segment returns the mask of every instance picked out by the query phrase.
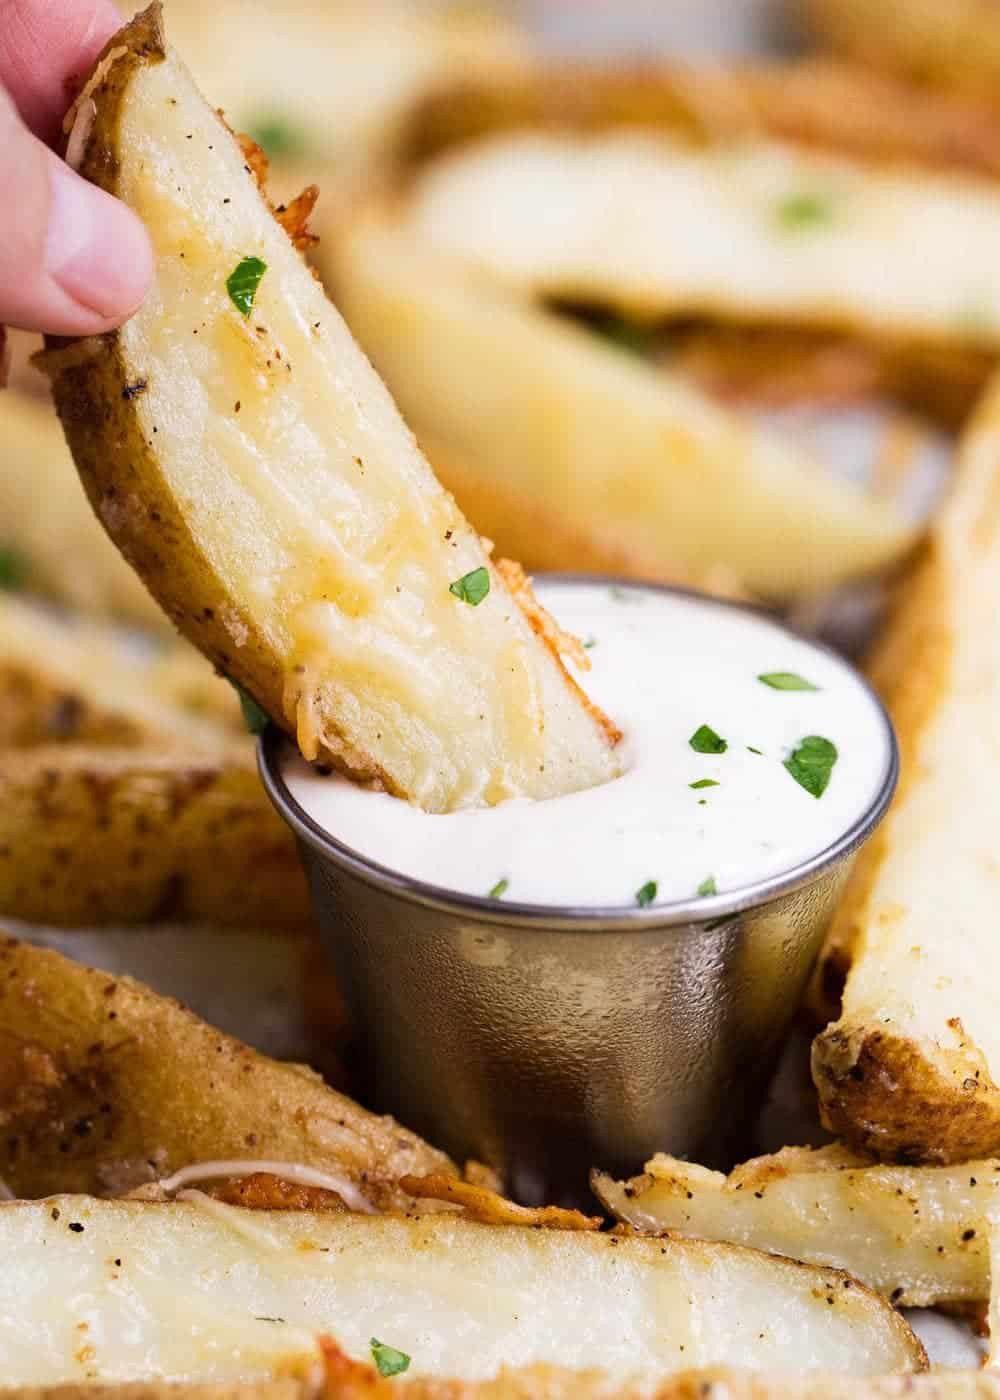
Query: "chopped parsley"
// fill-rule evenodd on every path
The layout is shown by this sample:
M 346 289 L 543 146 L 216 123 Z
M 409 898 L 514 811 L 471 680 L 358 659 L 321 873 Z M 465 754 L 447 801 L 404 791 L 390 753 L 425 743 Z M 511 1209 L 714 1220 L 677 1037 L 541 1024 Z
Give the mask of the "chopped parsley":
M 597 639 L 593 636 L 588 636 L 582 643 L 583 647 L 588 650 L 594 648 L 597 644 Z
M 374 1338 L 370 1338 L 370 1344 L 372 1356 L 379 1374 L 384 1378 L 393 1377 L 406 1371 L 411 1363 L 411 1357 L 405 1353 L 382 1343 Z
M 230 680 L 239 698 L 242 716 L 248 732 L 252 735 L 258 735 L 263 732 L 269 722 L 269 716 L 248 693 L 235 681 Z
M 719 781 L 708 778 L 704 778 L 690 783 L 689 788 L 697 790 L 718 786 Z
M 612 313 L 602 313 L 588 320 L 589 328 L 608 343 L 618 349 L 635 355 L 646 356 L 651 352 L 653 333 L 651 328 Z
M 709 875 L 702 881 L 697 890 L 697 895 L 700 897 L 712 896 L 718 894 L 716 883 L 714 876 Z
M 658 888 L 656 880 L 649 880 L 636 893 L 635 898 L 637 905 L 642 908 L 645 908 L 652 904 L 656 897 Z
M 798 746 L 784 762 L 784 766 L 797 783 L 818 800 L 827 788 L 833 767 L 838 757 L 837 749 L 831 741 L 821 736 L 803 737 Z
M 762 751 L 755 747 L 747 745 L 747 751 L 759 756 L 763 756 L 763 751 Z
M 262 116 L 250 125 L 248 134 L 255 143 L 260 146 L 269 159 L 289 159 L 303 154 L 307 144 L 303 130 L 274 114 L 262 115 Z
M 256 294 L 261 280 L 267 268 L 267 264 L 261 259 L 255 256 L 243 258 L 226 280 L 226 287 L 230 298 L 236 308 L 244 317 L 248 317 L 254 305 Z
M 28 572 L 27 562 L 23 555 L 12 545 L 0 546 L 0 591 L 17 591 L 25 584 Z
M 254 1320 L 270 1323 L 281 1324 L 286 1322 L 286 1319 L 282 1317 L 261 1315 L 255 1315 Z
M 489 892 L 488 898 L 495 899 L 499 899 L 503 897 L 509 886 L 509 880 L 505 877 L 499 880 L 492 888 Z
M 759 674 L 757 680 L 775 690 L 784 691 L 817 691 L 821 689 L 796 673 L 788 672 L 773 672 Z
M 729 743 L 707 725 L 703 724 L 692 734 L 689 740 L 690 747 L 697 752 L 708 754 L 720 754 L 726 752 Z
M 449 592 L 471 606 L 478 606 L 490 592 L 490 577 L 488 569 L 484 566 L 480 566 L 456 580 L 449 585 Z
M 801 191 L 787 195 L 776 204 L 774 212 L 777 223 L 782 227 L 791 231 L 803 231 L 818 228 L 830 223 L 833 217 L 833 202 L 829 196 L 820 192 Z

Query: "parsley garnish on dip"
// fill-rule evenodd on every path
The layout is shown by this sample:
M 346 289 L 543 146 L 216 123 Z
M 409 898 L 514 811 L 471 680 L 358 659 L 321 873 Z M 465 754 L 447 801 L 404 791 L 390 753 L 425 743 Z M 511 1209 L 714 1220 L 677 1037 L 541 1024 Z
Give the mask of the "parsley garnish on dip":
M 809 192 L 803 191 L 790 194 L 781 199 L 775 207 L 775 217 L 778 224 L 783 228 L 790 231 L 806 231 L 826 226 L 832 221 L 834 210 L 833 202 L 829 195 L 818 192 Z
M 831 741 L 821 736 L 812 735 L 802 739 L 796 748 L 784 763 L 784 767 L 799 784 L 815 798 L 821 798 L 828 785 L 833 767 L 839 757 L 837 749 Z
M 711 896 L 717 894 L 718 892 L 714 876 L 708 875 L 701 883 L 697 889 L 698 896 L 703 897 Z
M 689 739 L 690 747 L 700 754 L 722 754 L 728 750 L 728 742 L 722 738 L 708 725 L 702 723 Z
M 758 675 L 757 680 L 773 689 L 781 691 L 795 691 L 806 692 L 815 691 L 819 688 L 795 672 L 771 672 Z
M 708 879 L 727 897 L 761 881 L 793 871 L 831 846 L 866 813 L 887 778 L 892 757 L 888 731 L 877 700 L 845 661 L 761 615 L 707 599 L 623 584 L 541 577 L 535 582 L 539 601 L 568 634 L 600 639 L 586 655 L 592 667 L 580 676 L 587 693 L 622 728 L 622 776 L 607 785 L 544 802 L 505 800 L 502 753 L 497 755 L 498 802 L 434 817 L 383 792 L 357 787 L 338 775 L 316 776 L 301 759 L 283 765 L 290 793 L 316 822 L 361 858 L 431 885 L 476 897 L 538 905 L 643 911 L 654 921 L 672 903 L 710 897 Z M 543 717 L 531 705 L 511 715 L 519 740 L 528 742 Z M 512 654 L 511 669 L 470 678 L 485 688 L 508 684 L 518 660 Z M 473 620 L 461 598 L 444 597 L 459 621 Z M 467 723 L 476 723 L 474 700 L 467 708 Z M 495 905 L 494 916 L 509 915 L 510 906 Z
M 248 318 L 253 307 L 260 282 L 267 269 L 267 263 L 255 256 L 250 256 L 241 260 L 226 280 L 226 287 L 230 298 L 236 308 L 244 317 Z
M 449 592 L 471 606 L 478 606 L 490 592 L 490 577 L 488 569 L 484 566 L 480 566 L 454 581 L 449 586 Z
M 657 881 L 650 880 L 645 883 L 636 891 L 635 900 L 639 907 L 645 908 L 652 904 L 656 897 L 658 888 Z
M 405 1353 L 384 1344 L 375 1338 L 371 1338 L 370 1343 L 372 1356 L 379 1374 L 384 1378 L 389 1378 L 404 1373 L 409 1367 L 411 1363 L 411 1357 Z

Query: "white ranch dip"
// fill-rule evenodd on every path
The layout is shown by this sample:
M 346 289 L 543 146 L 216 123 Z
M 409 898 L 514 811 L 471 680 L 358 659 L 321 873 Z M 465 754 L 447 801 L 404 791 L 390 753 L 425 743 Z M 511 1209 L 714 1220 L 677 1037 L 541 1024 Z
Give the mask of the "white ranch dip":
M 607 907 L 666 902 L 735 889 L 790 870 L 829 847 L 866 812 L 885 782 L 890 756 L 887 722 L 849 664 L 761 618 L 714 602 L 625 587 L 542 580 L 536 594 L 561 625 L 585 643 L 593 670 L 582 677 L 588 693 L 623 730 L 624 775 L 605 786 L 542 802 L 524 800 L 448 815 L 429 815 L 398 799 L 313 770 L 296 755 L 285 760 L 284 776 L 292 796 L 317 824 L 357 854 L 395 871 L 453 891 L 537 904 Z M 787 761 L 811 787 L 826 787 L 817 798 L 785 765 Z

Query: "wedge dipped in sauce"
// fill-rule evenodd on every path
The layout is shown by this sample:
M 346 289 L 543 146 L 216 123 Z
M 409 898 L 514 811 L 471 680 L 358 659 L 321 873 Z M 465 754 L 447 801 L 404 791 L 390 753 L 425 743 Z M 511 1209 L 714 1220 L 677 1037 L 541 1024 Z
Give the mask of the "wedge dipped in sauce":
M 62 421 L 87 491 L 105 527 L 180 629 L 298 740 L 304 755 L 325 761 L 434 812 L 491 803 L 515 796 L 542 798 L 592 786 L 616 775 L 615 731 L 568 676 L 546 629 L 519 607 L 476 533 L 435 478 L 384 388 L 300 256 L 303 204 L 285 211 L 283 227 L 259 190 L 249 157 L 165 43 L 158 7 L 153 6 L 113 38 L 68 119 L 68 156 L 84 175 L 125 200 L 146 221 L 156 248 L 156 280 L 143 308 L 122 329 L 104 337 L 51 348 L 46 363 Z

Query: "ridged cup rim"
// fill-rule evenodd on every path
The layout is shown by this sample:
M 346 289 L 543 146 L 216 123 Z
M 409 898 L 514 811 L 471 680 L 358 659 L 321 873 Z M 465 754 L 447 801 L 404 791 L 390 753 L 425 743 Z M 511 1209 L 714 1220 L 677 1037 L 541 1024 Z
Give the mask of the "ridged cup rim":
M 841 835 L 815 855 L 785 871 L 720 894 L 658 902 L 646 908 L 535 904 L 462 893 L 408 876 L 360 854 L 327 832 L 292 796 L 281 771 L 282 757 L 292 740 L 272 723 L 258 739 L 258 765 L 262 782 L 276 810 L 297 837 L 324 860 L 405 903 L 416 904 L 468 920 L 516 929 L 541 927 L 569 931 L 637 931 L 679 926 L 726 924 L 732 917 L 767 905 L 812 884 L 859 849 L 880 825 L 894 794 L 899 776 L 899 751 L 893 724 L 879 696 L 861 673 L 835 648 L 800 633 L 759 606 L 735 600 L 716 598 L 693 589 L 604 575 L 560 572 L 537 575 L 542 583 L 593 585 L 693 599 L 763 618 L 791 637 L 802 640 L 846 666 L 871 699 L 885 730 L 887 761 L 882 780 L 871 803 Z

